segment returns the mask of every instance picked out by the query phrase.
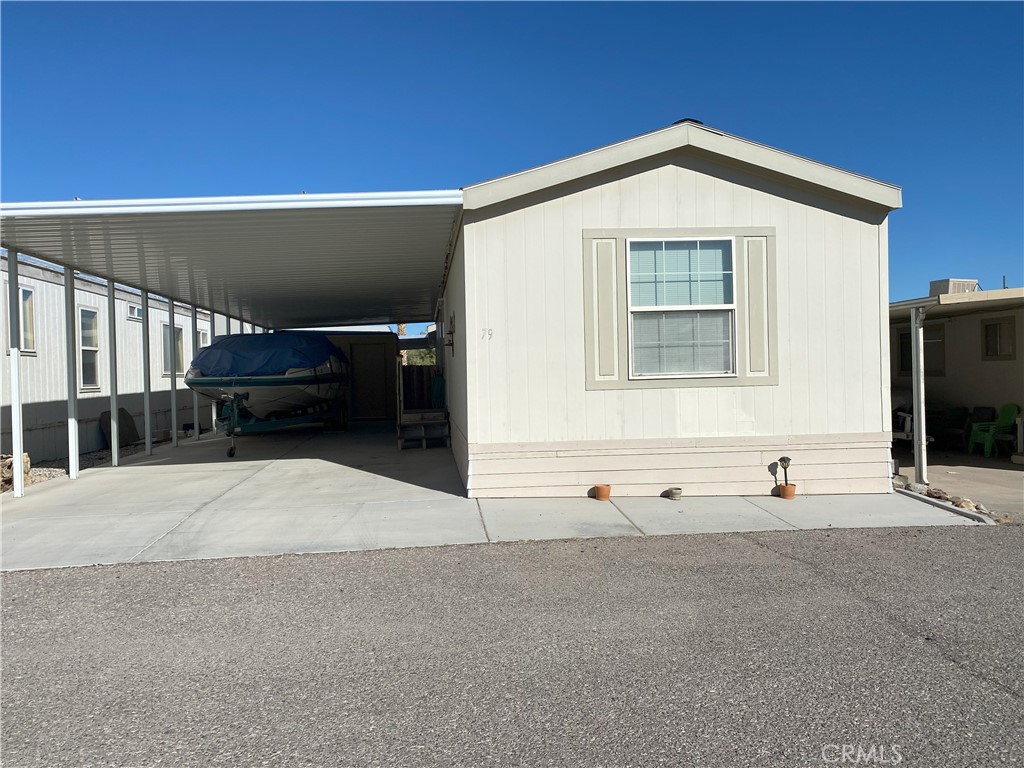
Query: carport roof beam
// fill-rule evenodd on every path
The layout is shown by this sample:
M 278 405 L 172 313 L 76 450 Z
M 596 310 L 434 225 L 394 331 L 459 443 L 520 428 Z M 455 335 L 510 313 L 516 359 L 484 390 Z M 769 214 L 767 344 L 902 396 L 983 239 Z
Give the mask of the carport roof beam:
M 3 216 L 16 218 L 121 214 L 126 213 L 175 213 L 306 209 L 443 205 L 462 205 L 462 190 L 431 190 L 426 191 L 243 196 L 176 198 L 125 199 L 86 201 L 27 202 L 2 204 Z
M 204 309 L 234 315 L 247 324 L 265 327 L 310 327 L 433 319 L 453 229 L 462 210 L 462 193 L 458 189 L 429 191 L 17 203 L 0 204 L 4 245 L 13 250 Z

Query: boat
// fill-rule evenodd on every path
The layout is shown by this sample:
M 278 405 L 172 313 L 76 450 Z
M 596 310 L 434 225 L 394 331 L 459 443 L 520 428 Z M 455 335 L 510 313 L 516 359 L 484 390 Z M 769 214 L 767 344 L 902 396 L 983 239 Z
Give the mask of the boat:
M 219 336 L 196 356 L 184 378 L 184 383 L 196 392 L 223 403 L 222 416 L 228 416 L 228 409 L 236 409 L 241 420 L 271 420 L 297 417 L 306 411 L 318 413 L 344 409 L 349 375 L 349 360 L 323 333 L 296 331 L 280 331 L 268 334 L 234 334 Z M 339 415 L 335 413 L 330 418 L 337 419 Z

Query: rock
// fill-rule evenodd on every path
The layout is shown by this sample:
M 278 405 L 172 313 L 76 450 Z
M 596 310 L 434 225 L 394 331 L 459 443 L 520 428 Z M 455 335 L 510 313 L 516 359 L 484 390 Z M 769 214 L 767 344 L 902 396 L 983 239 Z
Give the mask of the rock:
M 906 476 L 900 475 L 895 475 L 892 479 L 894 489 L 903 489 L 907 488 L 908 484 L 908 480 Z
M 915 493 L 924 494 L 928 491 L 928 486 L 920 483 L 910 483 L 907 487 L 907 489 Z
M 970 499 L 965 498 L 960 500 L 960 502 L 955 504 L 955 506 L 961 509 L 968 511 L 977 511 L 976 506 Z
M 13 455 L 2 455 L 0 458 L 0 492 L 11 490 L 13 487 Z M 30 476 L 31 466 L 30 458 L 28 453 L 23 453 L 22 462 L 24 476 L 26 485 L 31 484 L 32 480 Z
M 943 501 L 949 501 L 950 497 L 949 494 L 941 489 L 935 488 L 928 488 L 925 495 L 931 498 Z
M 988 514 L 989 510 L 985 507 L 984 503 L 975 503 L 976 511 Z

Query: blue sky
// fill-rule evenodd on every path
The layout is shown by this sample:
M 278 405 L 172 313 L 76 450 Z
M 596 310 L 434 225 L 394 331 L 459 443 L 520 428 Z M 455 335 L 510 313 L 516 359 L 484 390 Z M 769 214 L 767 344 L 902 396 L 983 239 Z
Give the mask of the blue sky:
M 891 300 L 924 295 L 932 278 L 978 277 L 983 288 L 1024 285 L 1024 3 L 675 3 L 633 4 L 26 3 L 2 2 L 1 196 L 4 201 L 455 188 L 605 145 L 691 116 L 732 133 L 903 186 L 905 207 L 890 218 Z

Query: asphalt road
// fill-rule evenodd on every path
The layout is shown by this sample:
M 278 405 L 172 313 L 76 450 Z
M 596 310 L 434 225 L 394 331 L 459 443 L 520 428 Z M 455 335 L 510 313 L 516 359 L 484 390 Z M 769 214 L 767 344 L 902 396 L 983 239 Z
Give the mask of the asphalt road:
M 990 527 L 789 532 L 567 541 L 131 565 L 10 573 L 2 576 L 2 765 L 7 766 L 654 766 L 793 767 L 833 765 L 988 766 L 1024 763 L 1024 527 Z

